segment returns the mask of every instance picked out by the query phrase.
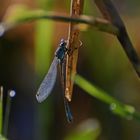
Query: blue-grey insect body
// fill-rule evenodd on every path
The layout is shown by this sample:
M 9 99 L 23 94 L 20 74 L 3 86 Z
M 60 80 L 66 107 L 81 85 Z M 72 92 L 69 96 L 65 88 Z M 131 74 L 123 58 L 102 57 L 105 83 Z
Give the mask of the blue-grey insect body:
M 67 42 L 66 41 L 62 39 L 58 49 L 56 50 L 55 55 L 60 61 L 61 62 L 62 62 L 65 56 L 65 53 L 69 50 L 66 48 Z
M 67 42 L 63 39 L 62 39 L 58 48 L 55 53 L 55 56 L 51 65 L 47 74 L 41 84 L 37 92 L 36 97 L 38 102 L 43 102 L 50 94 L 55 84 L 56 79 L 57 75 L 57 66 L 60 62 L 61 69 L 61 71 L 62 69 L 61 74 L 64 72 L 62 72 L 64 67 L 63 66 L 64 61 L 63 61 L 65 57 L 66 53 L 68 50 L 66 46 L 67 46 Z M 68 122 L 72 122 L 73 118 L 69 107 L 68 102 L 64 95 L 63 94 L 64 98 L 64 102 L 65 110 Z
M 45 100 L 50 94 L 54 86 L 56 80 L 57 74 L 57 67 L 58 63 L 63 63 L 63 60 L 68 49 L 66 48 L 67 42 L 63 39 L 62 39 L 58 48 L 55 53 L 55 57 L 51 65 L 47 74 L 41 84 L 37 92 L 36 97 L 38 102 L 41 102 Z

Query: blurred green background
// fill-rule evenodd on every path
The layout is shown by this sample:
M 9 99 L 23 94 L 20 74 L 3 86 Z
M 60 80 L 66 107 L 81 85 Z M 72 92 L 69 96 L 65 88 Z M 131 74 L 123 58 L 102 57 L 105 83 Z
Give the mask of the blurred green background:
M 54 56 L 54 52 L 62 38 L 67 39 L 68 29 L 68 24 L 64 23 L 44 20 L 41 20 L 36 22 L 28 23 L 20 25 L 6 32 L 0 39 L 0 84 L 4 86 L 4 94 L 9 89 L 16 89 L 17 95 L 13 100 L 11 110 L 8 138 L 11 140 L 140 140 L 140 123 L 134 120 L 126 120 L 111 113 L 109 106 L 90 96 L 76 86 L 74 88 L 72 101 L 70 104 L 74 118 L 74 122 L 70 125 L 66 120 L 63 104 L 63 99 L 61 93 L 60 79 L 58 78 L 54 89 L 51 95 L 46 101 L 41 104 L 38 104 L 35 97 L 36 92 L 40 83 L 47 72 L 48 69 Z M 80 50 L 77 69 L 77 73 L 81 75 L 120 101 L 132 105 L 138 110 L 140 110 L 140 85 L 139 80 L 116 37 L 93 29 L 91 29 L 80 33 L 80 38 L 83 44 Z M 60 0 L 12 0 L 1 0 L 0 9 L 0 21 L 10 20 L 19 14 L 22 14 L 22 10 L 37 9 L 42 9 L 48 11 L 54 11 L 61 13 L 69 14 L 70 6 L 70 1 Z M 133 1 L 129 0 L 115 0 L 113 1 L 121 16 L 125 24 L 130 37 L 134 46 L 139 55 L 140 53 L 139 29 L 140 21 L 139 15 L 140 9 L 139 10 L 140 1 L 138 0 Z M 84 7 L 84 14 L 93 16 L 101 17 L 101 14 L 93 2 L 85 0 Z

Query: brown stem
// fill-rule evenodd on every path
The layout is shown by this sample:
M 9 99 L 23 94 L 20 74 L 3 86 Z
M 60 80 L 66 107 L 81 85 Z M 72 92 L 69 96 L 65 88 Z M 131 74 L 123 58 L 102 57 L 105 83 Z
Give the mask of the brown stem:
M 96 18 L 88 16 L 82 15 L 77 17 L 73 16 L 66 16 L 57 14 L 52 12 L 49 12 L 37 10 L 35 11 L 31 11 L 25 16 L 19 18 L 12 22 L 2 21 L 4 22 L 0 24 L 0 36 L 2 35 L 8 30 L 17 26 L 21 24 L 38 20 L 42 19 L 58 21 L 71 23 L 76 24 L 83 24 L 91 26 L 89 27 L 94 27 L 99 30 L 105 32 L 107 32 L 111 34 L 116 35 L 118 34 L 118 30 L 116 26 L 115 26 L 107 20 L 105 19 L 100 18 Z M 80 27 L 79 25 L 78 27 Z
M 122 46 L 125 52 L 134 68 L 139 77 L 140 77 L 140 59 L 137 54 L 135 50 L 129 37 L 124 24 L 116 9 L 111 0 L 94 0 L 96 4 L 102 13 L 104 17 L 108 20 L 114 25 L 118 28 L 119 32 L 117 35 L 117 38 Z
M 68 42 L 69 55 L 67 55 L 66 70 L 66 84 L 65 95 L 69 102 L 70 101 L 71 101 L 73 89 L 73 82 L 71 78 L 74 76 L 75 76 L 76 72 L 77 61 L 78 57 L 78 50 L 80 46 L 80 42 L 79 37 L 80 30 L 74 27 L 78 24 L 74 23 L 70 23 L 69 27 Z M 84 0 L 72 0 L 71 3 L 70 16 L 72 17 L 76 17 L 80 18 L 78 17 L 82 14 L 83 8 Z

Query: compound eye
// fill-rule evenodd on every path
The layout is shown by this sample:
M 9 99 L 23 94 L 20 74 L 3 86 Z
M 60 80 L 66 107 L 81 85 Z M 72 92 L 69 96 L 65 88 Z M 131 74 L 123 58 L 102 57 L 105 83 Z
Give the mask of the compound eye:
M 63 43 L 66 41 L 62 38 L 60 42 Z
M 66 40 L 62 39 L 61 38 L 60 45 L 61 46 L 66 46 L 67 42 Z

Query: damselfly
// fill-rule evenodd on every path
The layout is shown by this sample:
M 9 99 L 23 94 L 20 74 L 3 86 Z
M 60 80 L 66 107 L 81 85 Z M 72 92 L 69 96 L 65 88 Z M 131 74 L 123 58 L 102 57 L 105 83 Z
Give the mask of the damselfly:
M 64 89 L 65 87 L 65 78 L 64 74 L 65 68 L 65 58 L 66 54 L 68 51 L 67 46 L 66 48 L 67 44 L 67 40 L 66 42 L 64 39 L 62 39 L 58 48 L 55 53 L 55 56 L 51 65 L 47 74 L 41 84 L 37 92 L 36 97 L 38 102 L 42 102 L 50 95 L 53 88 L 54 87 L 57 75 L 57 69 L 58 63 L 60 67 L 61 79 L 63 87 Z M 63 94 L 65 110 L 68 122 L 71 122 L 73 119 L 68 103 L 67 99 L 66 99 L 64 94 L 64 90 L 63 89 Z

